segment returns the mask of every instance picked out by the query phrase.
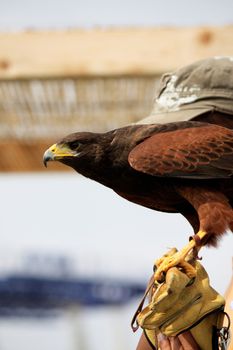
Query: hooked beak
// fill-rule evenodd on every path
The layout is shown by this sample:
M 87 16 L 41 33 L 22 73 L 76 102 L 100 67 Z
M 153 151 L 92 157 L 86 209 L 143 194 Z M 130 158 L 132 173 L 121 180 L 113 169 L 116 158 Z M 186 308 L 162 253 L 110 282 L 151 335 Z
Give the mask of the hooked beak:
M 53 144 L 55 145 L 53 145 L 45 151 L 43 158 L 43 162 L 45 167 L 47 167 L 47 162 L 50 161 L 55 161 L 60 160 L 65 157 L 74 157 L 75 155 L 75 153 L 67 146 L 63 144 L 64 145 Z

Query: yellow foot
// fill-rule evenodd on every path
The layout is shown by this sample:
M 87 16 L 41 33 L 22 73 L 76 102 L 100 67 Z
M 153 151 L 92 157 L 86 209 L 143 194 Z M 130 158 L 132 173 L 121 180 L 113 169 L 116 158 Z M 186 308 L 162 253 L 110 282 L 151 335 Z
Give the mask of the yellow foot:
M 178 252 L 176 249 L 172 249 L 166 254 L 161 258 L 155 262 L 157 269 L 155 272 L 154 277 L 156 281 L 162 281 L 167 271 L 172 267 L 176 266 L 182 268 L 189 278 L 193 278 L 197 275 L 195 269 L 187 260 L 188 255 L 192 250 L 196 258 L 197 254 L 201 247 L 201 240 L 208 234 L 204 231 L 199 231 L 195 236 L 200 241 L 197 245 L 197 239 L 191 239 L 187 246 L 186 246 Z M 190 255 L 189 258 L 190 261 Z

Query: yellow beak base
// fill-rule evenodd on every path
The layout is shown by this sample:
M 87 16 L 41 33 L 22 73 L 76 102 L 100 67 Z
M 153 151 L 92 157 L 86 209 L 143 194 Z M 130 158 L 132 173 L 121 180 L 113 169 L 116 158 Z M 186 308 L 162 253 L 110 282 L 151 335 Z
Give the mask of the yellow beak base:
M 74 153 L 68 146 L 64 145 L 53 144 L 52 146 L 45 151 L 43 158 L 43 162 L 46 167 L 47 167 L 47 162 L 50 161 L 54 161 L 59 160 L 65 157 L 72 157 L 75 155 Z

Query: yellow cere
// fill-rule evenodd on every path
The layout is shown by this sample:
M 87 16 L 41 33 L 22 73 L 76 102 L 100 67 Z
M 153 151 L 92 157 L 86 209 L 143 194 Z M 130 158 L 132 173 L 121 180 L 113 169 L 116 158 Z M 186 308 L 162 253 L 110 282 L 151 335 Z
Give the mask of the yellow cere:
M 63 145 L 61 145 L 53 144 L 49 149 L 50 153 L 51 151 L 52 153 L 56 159 L 60 158 L 61 156 L 61 158 L 67 156 L 74 156 L 74 154 L 67 146 Z

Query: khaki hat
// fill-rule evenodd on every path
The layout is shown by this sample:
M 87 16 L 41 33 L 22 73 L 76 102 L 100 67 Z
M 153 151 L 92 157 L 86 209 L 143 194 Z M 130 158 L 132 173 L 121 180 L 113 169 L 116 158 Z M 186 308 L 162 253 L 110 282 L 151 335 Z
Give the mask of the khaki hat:
M 152 111 L 149 117 L 145 118 L 139 122 L 140 124 L 159 123 L 167 123 L 177 121 L 184 121 L 192 119 L 201 114 L 211 111 L 217 111 L 229 114 L 233 114 L 233 57 L 223 57 L 218 56 L 205 59 L 184 67 L 172 73 L 164 74 L 161 79 L 157 88 Z

